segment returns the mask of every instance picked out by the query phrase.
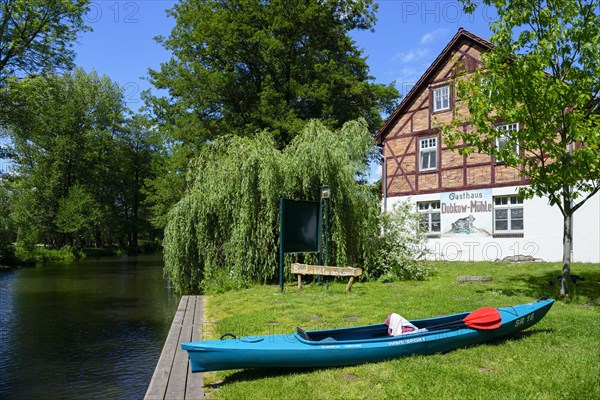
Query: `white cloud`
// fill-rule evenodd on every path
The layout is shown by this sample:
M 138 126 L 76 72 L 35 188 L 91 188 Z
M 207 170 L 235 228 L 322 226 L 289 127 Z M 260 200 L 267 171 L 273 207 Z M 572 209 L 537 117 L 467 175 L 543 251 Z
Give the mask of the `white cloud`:
M 425 34 L 421 37 L 420 43 L 423 44 L 430 44 L 439 39 L 444 37 L 448 32 L 448 28 L 439 28 L 437 29 L 432 31 Z
M 412 66 L 406 66 L 395 71 L 394 73 L 396 77 L 395 82 L 395 86 L 403 96 L 407 94 L 412 88 L 416 83 L 426 68 L 422 68 L 418 65 L 414 67 Z
M 396 54 L 393 58 L 394 61 L 398 61 L 401 63 L 409 63 L 424 59 L 429 56 L 430 52 L 430 48 L 417 48 L 411 50 L 407 52 L 403 52 Z
M 393 56 L 392 62 L 396 64 L 401 64 L 399 69 L 393 73 L 396 77 L 395 82 L 397 88 L 403 95 L 407 94 L 424 72 L 429 66 L 434 56 L 429 44 L 435 45 L 435 42 L 444 37 L 449 31 L 445 28 L 438 28 L 423 35 L 420 40 L 422 46 L 414 48 L 404 52 L 400 52 Z
M 395 80 L 399 83 L 406 82 L 416 82 L 420 76 L 419 72 L 416 68 L 410 67 L 404 67 L 398 71 L 398 78 Z

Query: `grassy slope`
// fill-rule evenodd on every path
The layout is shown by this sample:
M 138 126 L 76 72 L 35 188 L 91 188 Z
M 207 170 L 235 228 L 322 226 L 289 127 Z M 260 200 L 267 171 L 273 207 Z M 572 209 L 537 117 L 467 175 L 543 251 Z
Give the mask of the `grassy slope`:
M 570 300 L 556 303 L 545 319 L 529 330 L 505 340 L 433 356 L 417 356 L 351 367 L 310 370 L 288 370 L 276 371 L 254 370 L 224 371 L 204 375 L 210 397 L 217 399 L 232 399 L 283 398 L 290 399 L 389 398 L 393 397 L 463 399 L 583 399 L 600 398 L 600 265 L 574 264 L 573 272 L 587 279 L 579 283 Z M 532 301 L 542 295 L 554 296 L 556 292 L 547 283 L 561 272 L 558 264 L 539 263 L 525 264 L 491 263 L 436 263 L 434 276 L 426 282 L 370 283 L 356 283 L 351 293 L 344 293 L 345 282 L 333 283 L 327 291 L 323 286 L 307 285 L 301 292 L 291 283 L 282 295 L 275 286 L 258 286 L 242 291 L 210 296 L 207 302 L 206 338 L 214 338 L 225 332 L 234 332 L 237 336 L 260 334 L 289 333 L 298 325 L 307 330 L 381 323 L 390 312 L 397 312 L 410 319 L 430 317 L 475 309 L 484 306 L 508 306 Z M 458 275 L 488 275 L 494 277 L 491 283 L 457 283 Z

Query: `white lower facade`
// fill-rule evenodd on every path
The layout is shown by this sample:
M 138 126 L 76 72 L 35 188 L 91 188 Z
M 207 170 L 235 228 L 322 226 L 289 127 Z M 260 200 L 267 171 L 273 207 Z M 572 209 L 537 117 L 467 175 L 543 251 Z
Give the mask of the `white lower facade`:
M 522 199 L 518 197 L 518 186 L 452 192 L 445 192 L 397 197 L 388 197 L 384 202 L 384 207 L 389 211 L 396 202 L 410 201 L 423 215 L 422 227 L 428 231 L 428 247 L 430 251 L 429 259 L 452 261 L 493 261 L 510 256 L 531 256 L 539 260 L 553 262 L 562 261 L 563 217 L 558 207 L 549 205 L 547 198 Z M 575 212 L 573 220 L 573 245 L 572 262 L 600 263 L 600 194 L 596 194 Z

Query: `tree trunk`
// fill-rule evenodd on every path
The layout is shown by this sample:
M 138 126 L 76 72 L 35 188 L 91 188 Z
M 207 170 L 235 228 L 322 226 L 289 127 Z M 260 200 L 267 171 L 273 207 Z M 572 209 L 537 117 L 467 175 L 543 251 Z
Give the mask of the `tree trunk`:
M 97 228 L 94 233 L 95 243 L 95 247 L 98 248 L 102 247 L 102 240 L 100 231 Z
M 563 257 L 562 276 L 561 281 L 560 296 L 564 298 L 564 297 L 568 296 L 569 289 L 568 286 L 570 279 L 571 260 L 572 244 L 572 214 L 564 214 L 563 241 Z

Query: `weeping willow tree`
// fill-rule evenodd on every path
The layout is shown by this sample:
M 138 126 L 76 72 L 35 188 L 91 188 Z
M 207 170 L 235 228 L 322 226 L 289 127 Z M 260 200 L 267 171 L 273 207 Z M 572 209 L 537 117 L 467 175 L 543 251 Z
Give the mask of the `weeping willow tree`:
M 338 131 L 332 132 L 317 121 L 308 122 L 303 131 L 283 150 L 278 150 L 274 138 L 265 131 L 251 138 L 234 136 L 220 138 L 207 145 L 195 163 L 188 178 L 190 190 L 170 212 L 164 240 L 165 270 L 175 288 L 184 293 L 200 292 L 207 289 L 224 289 L 241 287 L 251 281 L 264 283 L 276 280 L 278 268 L 279 198 L 311 200 L 319 200 L 321 184 L 328 184 L 331 188 L 329 227 L 330 237 L 329 244 L 330 264 L 335 265 L 362 265 L 365 260 L 368 239 L 378 233 L 379 198 L 366 183 L 367 161 L 375 150 L 365 120 L 348 122 Z

